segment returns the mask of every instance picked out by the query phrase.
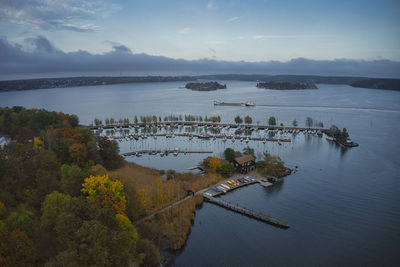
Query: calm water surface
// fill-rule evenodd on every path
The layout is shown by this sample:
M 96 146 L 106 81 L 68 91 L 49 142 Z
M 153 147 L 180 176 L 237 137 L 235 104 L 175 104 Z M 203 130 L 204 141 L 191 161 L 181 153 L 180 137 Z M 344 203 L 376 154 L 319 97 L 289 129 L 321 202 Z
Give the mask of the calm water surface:
M 227 84 L 228 89 L 211 92 L 197 92 L 183 89 L 183 82 L 134 84 L 54 89 L 0 93 L 0 106 L 20 105 L 78 114 L 82 124 L 90 124 L 95 117 L 103 120 L 107 117 L 132 119 L 134 115 L 177 115 L 182 114 L 209 115 L 220 115 L 225 122 L 232 122 L 236 115 L 250 115 L 255 123 L 265 124 L 269 116 L 276 116 L 279 123 L 289 124 L 296 118 L 301 127 L 308 116 L 329 126 L 335 124 L 348 129 L 352 138 L 361 145 L 357 148 L 343 149 L 327 141 L 323 138 L 300 135 L 290 137 L 293 142 L 280 146 L 274 143 L 249 142 L 259 155 L 264 150 L 281 157 L 289 167 L 299 166 L 298 171 L 286 178 L 283 183 L 266 189 L 256 184 L 228 193 L 223 198 L 251 209 L 257 210 L 289 222 L 292 228 L 286 230 L 279 229 L 207 203 L 197 211 L 193 227 L 185 247 L 175 260 L 175 266 L 390 266 L 398 266 L 400 259 L 398 251 L 400 242 L 400 147 L 398 139 L 400 128 L 400 92 L 354 88 L 342 85 L 319 85 L 319 90 L 289 91 L 280 91 L 257 89 L 255 83 L 235 81 L 219 81 Z M 168 148 L 213 150 L 215 154 L 220 154 L 227 146 L 241 151 L 246 145 L 237 141 L 233 142 L 188 140 L 183 138 L 169 139 L 159 138 L 155 140 L 120 142 L 121 152 L 141 149 Z M 151 167 L 183 171 L 202 160 L 205 156 L 196 154 L 163 157 L 153 156 L 132 157 L 127 159 Z M 232 102 L 254 101 L 258 106 L 252 108 L 213 106 L 212 100 Z M 261 132 L 252 135 L 262 136 Z

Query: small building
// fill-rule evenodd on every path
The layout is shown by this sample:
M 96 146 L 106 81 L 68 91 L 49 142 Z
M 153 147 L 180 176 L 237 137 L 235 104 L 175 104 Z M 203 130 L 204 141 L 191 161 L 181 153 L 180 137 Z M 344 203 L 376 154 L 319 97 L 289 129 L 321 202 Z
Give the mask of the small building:
M 255 161 L 255 159 L 253 155 L 243 155 L 245 156 L 237 157 L 235 158 L 233 162 L 233 163 L 235 167 L 239 173 L 247 173 L 251 171 L 255 170 L 256 166 Z

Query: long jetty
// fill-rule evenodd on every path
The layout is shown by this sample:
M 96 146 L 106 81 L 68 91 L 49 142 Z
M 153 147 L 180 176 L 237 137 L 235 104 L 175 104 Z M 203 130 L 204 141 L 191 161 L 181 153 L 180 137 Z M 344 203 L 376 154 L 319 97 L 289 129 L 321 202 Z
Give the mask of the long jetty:
M 247 216 L 261 221 L 278 227 L 284 228 L 286 229 L 290 227 L 288 223 L 276 218 L 251 210 L 239 206 L 223 200 L 218 198 L 216 198 L 209 196 L 203 194 L 204 200 L 222 207 Z

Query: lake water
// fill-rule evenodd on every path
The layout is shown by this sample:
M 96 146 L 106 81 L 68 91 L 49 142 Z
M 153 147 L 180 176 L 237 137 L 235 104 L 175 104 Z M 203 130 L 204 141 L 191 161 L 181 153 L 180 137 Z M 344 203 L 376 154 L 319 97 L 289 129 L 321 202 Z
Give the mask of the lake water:
M 0 106 L 20 105 L 77 114 L 82 124 L 90 124 L 95 117 L 103 120 L 107 117 L 122 118 L 128 117 L 132 121 L 134 115 L 155 115 L 159 116 L 192 114 L 197 115 L 220 115 L 223 122 L 232 122 L 236 115 L 250 115 L 255 123 L 266 124 L 268 116 L 275 116 L 279 124 L 290 125 L 295 118 L 302 127 L 307 117 L 323 122 L 327 128 L 332 124 L 347 128 L 352 139 L 360 144 L 358 148 L 344 149 L 319 137 L 300 134 L 296 136 L 287 135 L 293 142 L 280 145 L 270 142 L 265 143 L 250 141 L 248 145 L 256 150 L 256 154 L 267 151 L 282 158 L 290 168 L 298 165 L 298 171 L 287 177 L 282 184 L 267 189 L 255 184 L 229 193 L 222 198 L 251 209 L 263 212 L 289 222 L 292 227 L 287 230 L 279 229 L 207 203 L 197 210 L 195 220 L 185 248 L 175 258 L 176 266 L 336 266 L 398 266 L 400 259 L 398 251 L 400 242 L 400 147 L 398 138 L 400 127 L 400 92 L 355 88 L 343 85 L 318 85 L 319 90 L 281 91 L 257 89 L 254 82 L 228 81 L 218 81 L 227 84 L 228 89 L 208 92 L 199 92 L 183 89 L 185 82 L 130 84 L 0 93 Z M 124 141 L 120 143 L 121 152 L 155 148 L 168 149 L 172 148 L 210 150 L 219 155 L 228 146 L 240 151 L 247 145 L 243 142 L 189 140 L 183 137 L 172 139 L 159 138 L 137 141 Z M 183 171 L 201 161 L 206 155 L 192 154 L 166 157 L 154 156 L 131 157 L 127 159 L 146 166 Z M 213 106 L 213 100 L 232 102 L 255 101 L 256 107 Z M 262 136 L 261 132 L 252 135 Z

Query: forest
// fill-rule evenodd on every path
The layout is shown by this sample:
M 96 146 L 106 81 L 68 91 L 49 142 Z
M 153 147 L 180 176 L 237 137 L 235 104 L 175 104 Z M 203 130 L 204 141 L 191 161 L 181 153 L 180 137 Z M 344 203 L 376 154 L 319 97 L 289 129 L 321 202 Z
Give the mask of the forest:
M 119 154 L 117 142 L 93 135 L 88 129 L 79 128 L 79 120 L 77 116 L 43 110 L 14 107 L 12 108 L 0 108 L 0 136 L 8 136 L 12 142 L 0 149 L 0 266 L 124 266 L 134 264 L 149 266 L 158 265 L 163 259 L 159 250 L 166 245 L 172 249 L 179 249 L 184 245 L 193 220 L 196 207 L 202 203 L 202 196 L 193 197 L 149 220 L 142 219 L 160 209 L 220 180 L 221 176 L 213 171 L 200 178 L 192 173 L 181 174 L 171 170 L 165 171 L 156 170 L 125 162 Z

